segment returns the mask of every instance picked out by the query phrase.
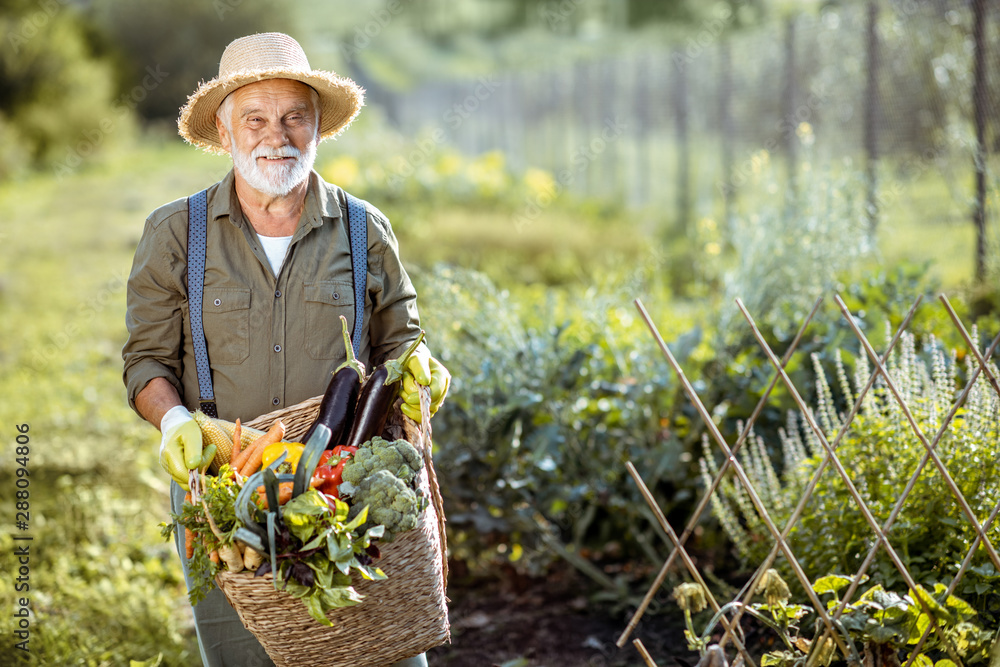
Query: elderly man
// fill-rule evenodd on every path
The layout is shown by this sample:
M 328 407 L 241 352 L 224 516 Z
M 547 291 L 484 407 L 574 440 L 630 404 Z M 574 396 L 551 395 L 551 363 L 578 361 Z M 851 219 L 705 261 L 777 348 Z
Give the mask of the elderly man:
M 147 218 L 128 283 L 127 324 L 130 336 L 123 350 L 125 382 L 130 403 L 140 416 L 161 429 L 160 464 L 171 476 L 172 508 L 179 511 L 188 469 L 197 467 L 203 455 L 200 432 L 189 411 L 200 407 L 228 420 L 246 420 L 323 393 L 332 372 L 344 359 L 340 315 L 353 323 L 358 357 L 369 366 L 397 356 L 420 334 L 415 291 L 399 259 L 397 243 L 388 220 L 375 208 L 357 199 L 354 226 L 350 222 L 348 196 L 339 187 L 324 182 L 312 168 L 318 143 L 343 131 L 362 107 L 363 92 L 354 82 L 329 72 L 312 70 L 299 44 L 286 34 L 268 33 L 237 39 L 223 53 L 218 77 L 200 86 L 182 110 L 178 130 L 187 141 L 210 152 L 230 153 L 234 168 L 223 180 L 197 195 L 162 206 Z M 217 588 L 193 609 L 204 665 L 272 665 L 256 638 L 244 626 Z M 432 412 L 438 408 L 447 390 L 448 374 L 422 344 L 407 366 L 416 383 L 432 386 Z M 423 655 L 396 664 L 427 665 Z M 188 574 L 179 538 L 177 547 Z

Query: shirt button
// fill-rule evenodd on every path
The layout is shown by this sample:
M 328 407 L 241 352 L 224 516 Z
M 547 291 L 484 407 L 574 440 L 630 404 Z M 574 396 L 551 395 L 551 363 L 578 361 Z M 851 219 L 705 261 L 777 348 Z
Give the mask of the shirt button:
M 274 294 L 275 298 L 280 298 L 281 296 L 281 292 L 280 290 L 276 290 Z
M 340 297 L 339 292 L 334 292 L 332 296 L 334 300 L 339 300 Z
M 273 348 L 275 352 L 280 352 L 281 350 L 281 346 L 277 344 Z
M 218 298 L 214 300 L 214 305 L 216 306 L 220 306 L 222 302 L 221 303 L 221 299 L 218 299 Z
M 273 405 L 277 405 L 280 403 L 279 398 L 276 397 L 272 399 L 272 403 Z

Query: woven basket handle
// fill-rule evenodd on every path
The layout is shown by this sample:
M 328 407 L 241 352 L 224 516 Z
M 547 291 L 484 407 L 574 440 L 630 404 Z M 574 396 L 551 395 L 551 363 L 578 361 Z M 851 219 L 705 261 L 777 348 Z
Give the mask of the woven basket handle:
M 438 526 L 441 540 L 442 576 L 444 590 L 447 589 L 448 568 L 447 549 L 447 542 L 443 501 L 432 460 L 432 452 L 433 446 L 431 434 L 430 397 L 430 390 L 428 386 L 418 385 L 421 416 L 420 432 L 422 443 L 421 447 L 428 476 L 428 480 L 432 498 L 438 519 Z

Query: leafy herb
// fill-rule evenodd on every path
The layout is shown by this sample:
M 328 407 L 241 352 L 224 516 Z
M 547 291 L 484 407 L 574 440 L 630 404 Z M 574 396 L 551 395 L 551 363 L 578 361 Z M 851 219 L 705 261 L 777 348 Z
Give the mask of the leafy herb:
M 203 476 L 202 498 L 222 534 L 221 541 L 211 530 L 201 505 L 183 504 L 180 514 L 172 513 L 173 522 L 161 524 L 161 532 L 165 539 L 170 539 L 177 526 L 190 529 L 195 534 L 194 555 L 188 563 L 188 569 L 193 585 L 188 595 L 193 606 L 201 601 L 214 585 L 214 578 L 221 567 L 210 559 L 210 553 L 223 545 L 232 545 L 236 531 L 240 526 L 235 514 L 235 501 L 240 488 L 237 484 L 232 469 L 226 464 L 220 468 L 218 476 Z
M 387 577 L 381 569 L 372 565 L 372 560 L 368 552 L 373 540 L 382 536 L 385 527 L 378 525 L 359 535 L 356 531 L 367 520 L 367 507 L 352 520 L 348 520 L 349 506 L 344 502 L 310 489 L 287 503 L 283 508 L 283 523 L 275 532 L 275 551 L 278 561 L 276 580 L 284 582 L 284 589 L 295 597 L 303 600 L 311 616 L 324 625 L 333 625 L 325 615 L 331 609 L 357 604 L 363 597 L 352 587 L 351 570 L 357 570 L 366 580 L 381 580 Z M 273 564 L 266 563 L 256 572 L 260 576 L 273 571 Z

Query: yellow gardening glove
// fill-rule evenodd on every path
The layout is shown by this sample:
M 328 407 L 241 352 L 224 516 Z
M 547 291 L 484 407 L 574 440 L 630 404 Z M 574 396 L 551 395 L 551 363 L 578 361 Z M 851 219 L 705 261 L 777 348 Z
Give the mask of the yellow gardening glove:
M 419 403 L 418 385 L 429 386 L 431 393 L 430 415 L 434 415 L 442 404 L 450 385 L 450 374 L 444 365 L 430 355 L 426 348 L 421 347 L 413 353 L 407 363 L 400 387 L 400 394 L 403 399 L 402 412 L 418 423 L 421 422 Z
M 160 465 L 177 483 L 186 489 L 188 485 L 189 470 L 202 467 L 205 455 L 211 453 L 214 457 L 214 452 L 203 451 L 201 429 L 184 406 L 176 406 L 166 412 L 161 420 L 160 427 L 162 433 L 159 456 Z

